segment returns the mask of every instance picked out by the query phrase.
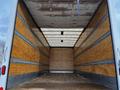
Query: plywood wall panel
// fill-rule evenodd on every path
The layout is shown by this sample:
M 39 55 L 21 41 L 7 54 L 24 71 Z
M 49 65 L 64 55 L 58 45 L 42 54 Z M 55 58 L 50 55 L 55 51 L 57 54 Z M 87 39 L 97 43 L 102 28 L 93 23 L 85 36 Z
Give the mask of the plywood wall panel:
M 41 53 L 40 56 L 40 62 L 44 63 L 45 64 L 49 64 L 49 57 L 47 57 Z
M 29 14 L 26 9 L 22 3 L 19 3 L 18 7 L 18 11 L 17 12 L 20 16 L 19 18 L 17 14 L 16 21 L 16 32 L 18 33 L 15 33 L 13 42 L 12 55 L 13 60 L 12 60 L 10 65 L 9 76 L 15 76 L 28 74 L 35 73 L 39 73 L 45 70 L 48 70 L 49 66 L 48 67 L 49 59 L 48 61 L 49 52 L 48 48 L 50 48 L 45 46 L 44 45 L 42 41 L 40 42 L 32 32 L 31 33 L 32 28 L 37 28 L 31 18 Z
M 96 13 L 92 20 L 87 27 L 83 33 L 78 41 L 78 43 L 81 45 L 79 47 L 75 47 L 74 52 L 74 58 L 75 70 L 79 71 L 92 73 L 94 74 L 98 74 L 102 75 L 115 77 L 115 68 L 113 54 L 112 42 L 111 37 L 109 21 L 107 5 L 106 1 L 104 1 L 99 8 Z M 91 34 L 88 38 L 86 37 L 89 35 L 90 31 L 94 30 L 96 27 L 96 31 Z M 85 39 L 87 38 L 87 40 L 82 44 L 79 43 L 82 43 Z M 98 40 L 101 40 L 98 42 L 94 42 Z M 98 65 L 93 65 L 93 63 L 95 63 Z M 108 34 L 108 33 L 110 33 L 109 37 Z M 106 34 L 106 38 L 105 36 Z M 109 63 L 110 62 L 112 63 Z
M 85 32 L 84 33 L 82 33 L 81 38 L 80 37 L 78 41 L 77 44 L 76 43 L 74 50 L 76 52 L 79 47 L 77 44 L 79 43 L 80 44 L 82 43 L 82 41 L 84 41 L 91 31 L 96 27 L 97 24 L 101 21 L 101 18 L 103 18 L 103 16 L 107 15 L 108 12 L 107 12 L 107 6 L 106 6 L 106 3 L 103 3 L 99 8 L 97 11 L 93 19 L 93 17 L 89 24 L 88 24 L 87 28 L 85 28 Z M 76 45 L 77 45 L 77 46 Z
M 106 1 L 103 3 L 102 4 L 97 11 L 96 14 L 89 25 L 88 24 L 88 28 L 92 27 L 96 27 L 95 26 L 98 21 L 100 21 L 101 18 L 107 14 L 105 13 L 108 13 L 106 4 L 107 2 Z
M 49 52 L 50 53 L 48 49 L 45 48 L 47 47 L 42 47 L 44 46 L 38 48 L 40 48 L 40 52 L 41 51 L 47 56 L 49 56 Z
M 25 60 L 26 60 L 32 61 L 39 62 L 39 53 L 36 49 L 35 51 L 35 48 L 34 48 L 30 45 L 17 36 L 15 34 L 13 44 L 12 56 L 15 57 Z M 35 52 L 38 52 L 36 55 Z M 38 58 L 35 58 L 36 57 Z
M 81 52 L 83 50 L 89 46 L 101 37 L 106 33 L 110 31 L 109 25 L 108 18 L 102 23 L 101 23 L 91 36 L 81 45 L 75 53 L 75 56 Z M 87 28 L 86 31 L 87 33 Z
M 25 5 L 20 2 L 20 4 L 18 6 L 18 11 L 20 12 L 18 12 L 25 20 L 31 29 L 32 28 L 36 28 L 36 26 L 34 22 L 32 21 L 31 17 L 26 9 L 26 7 L 24 6 Z
M 25 74 L 36 72 L 38 72 L 42 69 L 39 68 L 39 66 L 35 65 L 21 64 L 11 64 L 10 67 L 10 71 L 9 75 L 12 76 L 20 75 Z
M 34 37 L 31 31 L 26 27 L 25 24 L 21 22 L 21 23 L 19 23 L 19 19 L 18 18 L 16 23 L 16 29 L 20 34 L 23 35 L 25 38 L 27 38 L 29 41 L 31 41 L 33 44 L 35 44 L 35 45 L 38 44 L 36 43 L 36 39 Z M 21 21 L 21 20 L 20 20 Z M 22 24 L 21 24 L 22 23 Z M 20 25 L 19 24 L 20 24 Z
M 73 49 L 71 48 L 51 48 L 50 57 L 50 70 L 59 70 L 57 71 L 62 70 L 64 71 L 69 70 L 73 70 Z
M 112 43 L 111 45 L 111 36 L 110 36 L 104 40 L 97 45 L 92 48 L 89 49 L 84 52 L 84 53 L 77 57 L 75 61 L 76 61 L 76 64 L 82 64 L 96 61 L 105 60 L 113 60 Z
M 115 68 L 114 64 L 107 64 L 105 65 L 97 65 L 89 66 L 85 66 L 81 67 L 83 66 L 77 68 L 77 70 L 80 70 L 84 72 L 92 73 L 95 74 L 93 73 L 98 74 L 106 76 L 114 77 L 116 75 L 115 72 Z

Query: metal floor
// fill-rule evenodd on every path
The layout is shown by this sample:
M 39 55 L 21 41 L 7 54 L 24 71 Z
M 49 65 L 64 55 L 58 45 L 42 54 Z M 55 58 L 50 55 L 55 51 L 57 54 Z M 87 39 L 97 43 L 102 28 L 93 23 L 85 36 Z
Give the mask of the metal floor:
M 102 86 L 94 84 L 93 84 L 87 79 L 80 76 L 76 74 L 47 74 L 45 75 L 44 75 L 40 77 L 33 80 L 27 82 L 22 85 L 20 85 L 20 86 L 13 89 L 9 89 L 12 90 L 111 90 Z

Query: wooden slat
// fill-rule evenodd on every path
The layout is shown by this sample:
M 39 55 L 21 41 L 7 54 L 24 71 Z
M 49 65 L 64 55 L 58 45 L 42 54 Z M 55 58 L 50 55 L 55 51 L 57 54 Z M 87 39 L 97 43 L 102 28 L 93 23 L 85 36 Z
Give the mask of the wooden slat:
M 18 58 L 25 60 L 27 60 L 39 62 L 39 51 L 32 47 L 27 43 L 17 36 L 15 35 L 14 39 L 13 44 L 12 56 Z M 36 51 L 36 55 L 35 53 Z
M 10 66 L 10 70 L 9 75 L 12 76 L 20 75 L 25 74 L 36 72 L 38 72 L 42 70 L 43 69 L 38 68 L 40 67 L 35 65 L 21 64 L 11 64 Z
M 31 18 L 27 11 L 26 12 L 25 8 L 22 3 L 19 3 L 18 5 L 18 9 L 19 13 L 26 21 L 28 25 L 32 28 L 36 27 Z
M 83 43 L 75 53 L 75 55 L 79 54 L 80 52 L 92 44 L 99 38 L 104 34 L 108 32 L 109 30 L 110 32 L 108 17 L 107 20 L 100 25 L 99 26 L 95 32 Z
M 116 73 L 115 75 L 115 68 L 114 64 L 108 64 L 104 65 L 99 65 L 89 66 L 85 66 L 77 68 L 75 69 L 85 72 L 87 72 L 95 74 L 99 74 L 107 76 L 115 77 Z
M 91 34 L 91 36 L 85 41 L 83 45 L 80 45 L 82 46 L 74 49 L 75 55 L 75 56 L 78 55 L 78 57 L 76 57 L 74 61 L 75 65 L 80 65 L 82 64 L 95 62 L 105 60 L 114 60 L 113 56 L 113 52 L 112 45 L 111 35 L 100 42 L 96 45 L 92 47 L 87 49 L 87 50 L 82 53 L 79 52 L 81 52 L 85 49 L 91 44 L 99 38 L 104 34 L 105 34 L 105 33 L 110 31 L 109 20 L 107 16 L 107 19 L 105 21 L 98 25 L 98 26 L 95 32 Z M 108 76 L 112 76 L 115 77 L 115 65 L 113 64 L 99 64 L 99 65 L 77 66 L 75 69 L 80 71 L 93 73 L 95 74 L 99 74 Z M 89 30 L 91 30 L 95 27 L 97 22 L 100 22 L 100 20 L 107 12 L 107 4 L 108 3 L 104 2 L 99 9 L 93 19 L 88 26 L 84 32 L 81 37 L 81 40 L 78 40 L 78 43 L 80 43 L 84 40 L 86 39 L 87 35 L 85 36 L 86 33 L 89 33 Z
M 29 40 L 34 44 L 36 45 L 37 43 L 36 44 L 36 39 L 32 34 L 30 30 L 25 26 L 19 18 L 17 18 L 16 23 L 16 30 L 25 37 Z
M 73 49 L 71 48 L 51 48 L 50 59 L 50 70 L 73 70 Z
M 108 38 L 104 40 L 100 43 L 94 47 L 88 50 L 82 54 L 75 60 L 76 62 L 74 63 L 79 64 L 91 62 L 98 60 L 113 60 L 112 46 L 111 41 L 111 36 L 108 37 Z
M 49 57 L 44 56 L 46 55 L 40 54 L 40 62 L 45 63 L 43 64 L 48 64 L 49 60 Z
M 23 10 L 24 8 L 21 3 L 20 5 L 19 3 L 18 8 L 18 12 L 23 19 L 24 17 L 24 20 L 26 20 L 27 25 L 22 21 L 23 20 L 17 17 L 16 22 L 16 29 L 18 33 L 28 40 L 34 45 L 32 46 L 24 40 L 19 36 L 16 34 L 15 33 L 13 44 L 12 53 L 12 57 L 17 58 L 20 60 L 35 62 L 37 62 L 41 64 L 48 64 L 48 57 L 41 52 L 43 52 L 49 56 L 49 52 L 47 48 L 42 45 L 34 35 L 30 32 L 29 28 L 32 29 L 32 28 L 36 28 L 36 27 L 30 18 L 29 14 Z M 9 75 L 12 76 L 27 74 L 37 72 L 35 73 L 39 72 L 38 73 L 43 70 L 47 70 L 49 68 L 46 66 L 40 66 L 36 64 L 35 65 L 27 63 L 28 64 L 16 63 L 11 63 L 10 66 L 10 71 Z M 28 24 L 28 28 L 27 26 Z
M 105 15 L 107 14 L 107 8 L 106 3 L 103 3 L 96 13 L 96 14 L 93 18 L 89 24 L 87 28 L 86 28 L 84 33 L 82 33 L 81 37 L 78 41 L 77 43 L 82 43 L 82 42 L 88 35 L 91 31 L 92 29 L 93 31 L 93 28 L 97 25 L 95 24 L 99 23 L 100 19 Z M 74 48 L 75 52 L 78 50 L 78 47 L 76 47 Z

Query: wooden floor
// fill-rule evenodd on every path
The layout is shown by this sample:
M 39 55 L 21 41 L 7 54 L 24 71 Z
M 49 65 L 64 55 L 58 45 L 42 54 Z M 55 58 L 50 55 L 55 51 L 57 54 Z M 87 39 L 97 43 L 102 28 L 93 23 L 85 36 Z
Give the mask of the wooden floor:
M 29 81 L 22 85 L 20 85 L 20 86 L 13 89 L 9 89 L 12 90 L 111 90 L 107 88 L 106 88 L 103 86 L 98 85 L 94 84 L 93 84 L 87 79 L 80 76 L 76 74 L 77 75 L 73 74 L 46 74 L 48 75 L 44 75 L 39 78 L 37 78 L 33 80 Z

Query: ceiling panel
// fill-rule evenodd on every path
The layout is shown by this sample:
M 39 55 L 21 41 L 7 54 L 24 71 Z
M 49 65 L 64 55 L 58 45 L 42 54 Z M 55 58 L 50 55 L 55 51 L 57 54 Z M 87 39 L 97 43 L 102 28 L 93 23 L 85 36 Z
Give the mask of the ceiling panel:
M 48 41 L 49 45 L 52 47 L 69 47 L 73 47 L 79 36 L 83 30 L 86 26 L 93 15 L 97 8 L 100 4 L 103 1 L 101 0 L 79 0 L 79 2 L 76 1 L 78 0 L 24 0 L 25 3 L 33 17 L 43 33 Z
M 90 19 L 93 15 L 97 7 L 98 7 L 102 0 L 78 0 L 81 2 L 77 3 L 77 0 L 24 0 L 24 1 L 26 4 L 32 15 L 39 26 L 39 27 L 44 28 L 84 28 L 86 26 Z

